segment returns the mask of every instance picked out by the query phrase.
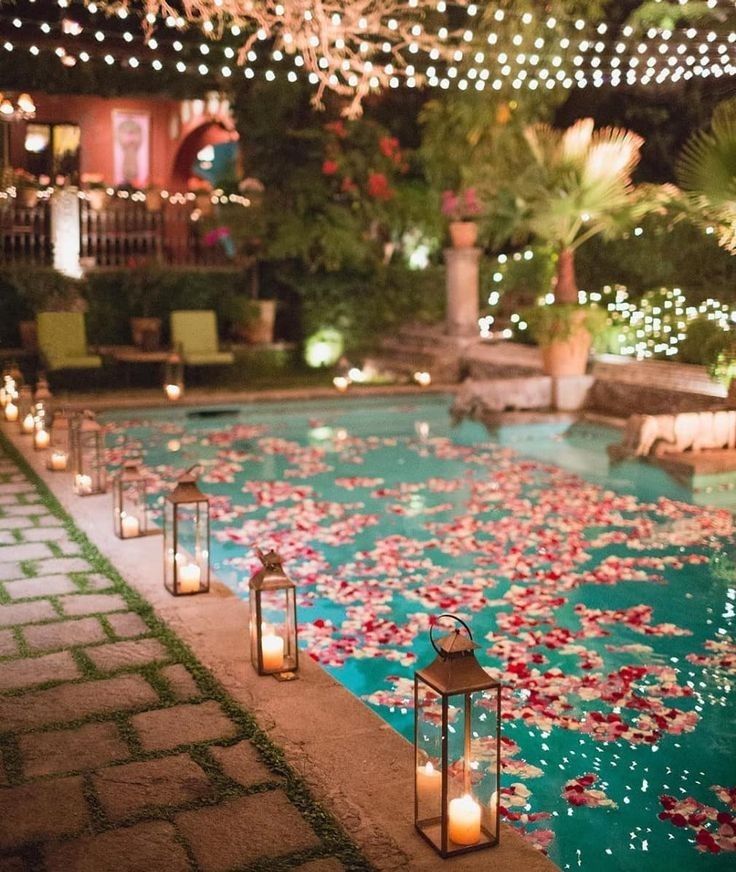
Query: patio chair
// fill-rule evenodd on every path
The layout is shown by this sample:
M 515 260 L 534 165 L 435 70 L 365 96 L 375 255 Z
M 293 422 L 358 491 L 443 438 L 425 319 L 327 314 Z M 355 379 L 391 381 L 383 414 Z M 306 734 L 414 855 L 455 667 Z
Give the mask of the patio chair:
M 234 356 L 232 352 L 220 351 L 218 344 L 216 318 L 213 310 L 180 310 L 171 312 L 171 339 L 173 348 L 179 352 L 185 365 L 195 366 L 226 365 L 234 364 Z
M 102 358 L 96 354 L 90 354 L 88 350 L 84 316 L 81 312 L 41 312 L 37 316 L 38 347 L 47 371 L 72 369 L 76 370 L 99 369 L 102 365 Z

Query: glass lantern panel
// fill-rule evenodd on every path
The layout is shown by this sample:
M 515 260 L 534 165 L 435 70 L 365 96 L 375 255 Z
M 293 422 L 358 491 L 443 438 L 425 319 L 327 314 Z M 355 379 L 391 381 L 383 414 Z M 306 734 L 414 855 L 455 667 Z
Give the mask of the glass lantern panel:
M 496 772 L 497 760 L 497 721 L 495 708 L 489 710 L 485 692 L 454 695 L 448 698 L 447 747 L 447 844 L 443 849 L 450 852 L 488 845 L 496 842 L 496 798 L 494 794 L 498 787 Z
M 415 683 L 415 821 L 420 831 L 439 849 L 441 844 L 442 789 L 442 700 L 440 694 L 416 676 Z
M 174 558 L 175 550 L 174 546 L 175 536 L 174 524 L 175 508 L 173 504 L 167 499 L 164 504 L 164 583 L 167 590 L 172 593 L 174 592 Z
M 280 589 L 255 591 L 254 595 L 257 601 L 251 610 L 252 620 L 261 621 L 260 636 L 257 632 L 257 627 L 252 627 L 256 632 L 251 634 L 252 646 L 260 644 L 262 671 L 268 673 L 295 671 L 298 665 L 295 589 L 290 587 Z M 252 652 L 252 663 L 259 663 L 257 646 Z
M 176 594 L 196 593 L 207 590 L 209 586 L 209 529 L 208 502 L 204 500 L 190 503 L 178 503 L 174 505 L 174 532 L 175 538 L 172 543 L 174 564 L 172 568 L 174 585 L 173 589 Z
M 77 435 L 75 456 L 74 477 L 74 490 L 81 495 L 103 493 L 106 488 L 106 473 L 101 435 L 98 431 L 87 433 L 80 431 Z
M 116 534 L 121 538 L 132 538 L 147 534 L 146 484 L 144 478 L 133 481 L 125 481 L 119 478 L 115 484 L 115 492 L 114 521 Z

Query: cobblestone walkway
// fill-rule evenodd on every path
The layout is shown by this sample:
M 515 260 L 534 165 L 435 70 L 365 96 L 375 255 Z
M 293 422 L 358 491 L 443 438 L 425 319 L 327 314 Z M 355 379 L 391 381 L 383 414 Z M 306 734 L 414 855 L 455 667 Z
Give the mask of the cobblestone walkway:
M 224 694 L 211 676 L 72 524 L 55 502 L 0 449 L 0 872 L 216 872 L 299 869 L 305 872 L 369 869 L 334 821 L 316 806 L 305 787 L 247 713 Z

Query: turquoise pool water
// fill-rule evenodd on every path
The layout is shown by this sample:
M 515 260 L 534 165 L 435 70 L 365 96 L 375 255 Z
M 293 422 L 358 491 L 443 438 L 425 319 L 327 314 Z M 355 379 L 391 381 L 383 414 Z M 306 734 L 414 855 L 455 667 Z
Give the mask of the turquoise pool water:
M 506 681 L 503 800 L 509 819 L 564 869 L 629 870 L 723 870 L 735 867 L 736 762 L 735 645 L 736 576 L 732 515 L 725 510 L 691 505 L 686 491 L 654 468 L 630 464 L 609 470 L 604 447 L 619 438 L 617 431 L 590 425 L 542 424 L 502 427 L 492 432 L 474 422 L 451 426 L 447 396 L 414 399 L 339 398 L 332 402 L 244 406 L 203 417 L 185 408 L 106 415 L 108 459 L 114 469 L 125 455 L 142 451 L 152 476 L 154 515 L 175 473 L 196 462 L 202 463 L 201 487 L 213 496 L 213 563 L 216 574 L 246 597 L 255 544 L 280 550 L 299 589 L 301 644 L 311 655 L 398 731 L 411 738 L 413 721 L 410 690 L 414 667 L 432 658 L 427 631 L 429 617 L 448 610 L 467 618 L 481 647 L 478 658 Z

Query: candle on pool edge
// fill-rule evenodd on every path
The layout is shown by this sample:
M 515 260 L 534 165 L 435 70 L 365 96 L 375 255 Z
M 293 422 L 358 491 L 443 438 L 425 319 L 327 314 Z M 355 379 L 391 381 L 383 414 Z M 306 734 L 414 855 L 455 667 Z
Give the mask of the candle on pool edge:
M 333 378 L 333 385 L 339 392 L 343 392 L 347 391 L 351 381 L 347 378 L 342 376 L 337 376 Z
M 181 565 L 178 569 L 178 587 L 180 592 L 185 593 L 189 593 L 199 591 L 200 587 L 201 573 L 200 567 L 196 564 L 191 562 Z
M 30 434 L 34 432 L 35 427 L 35 423 L 33 415 L 29 412 L 22 421 L 21 425 L 21 429 L 24 434 Z
M 75 489 L 78 494 L 91 494 L 92 490 L 92 480 L 89 475 L 77 474 L 75 477 Z
M 122 538 L 131 538 L 139 536 L 140 532 L 140 526 L 138 518 L 132 515 L 122 514 L 121 517 L 121 530 Z
M 50 441 L 50 435 L 48 431 L 44 429 L 37 429 L 34 434 L 34 448 L 38 450 L 46 449 L 49 445 Z
M 6 421 L 11 422 L 16 422 L 18 419 L 18 407 L 10 400 L 5 407 L 5 413 Z
M 480 840 L 481 830 L 481 807 L 468 793 L 461 797 L 450 801 L 448 810 L 449 836 L 450 840 L 457 844 L 466 846 L 475 845 Z
M 435 768 L 430 760 L 424 765 L 420 765 L 417 770 L 417 795 L 420 802 L 432 802 L 438 797 L 441 785 L 441 772 Z
M 180 385 L 176 384 L 166 384 L 165 387 L 165 392 L 168 400 L 173 401 L 180 399 L 182 391 Z
M 263 669 L 267 671 L 277 671 L 282 669 L 284 664 L 284 640 L 276 634 L 266 634 L 262 636 L 261 646 L 263 665 Z
M 68 460 L 66 452 L 57 450 L 51 453 L 50 460 L 50 468 L 54 471 L 65 471 L 67 467 L 67 460 Z

